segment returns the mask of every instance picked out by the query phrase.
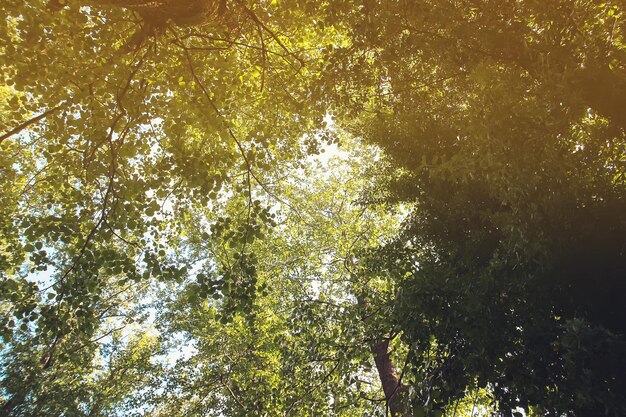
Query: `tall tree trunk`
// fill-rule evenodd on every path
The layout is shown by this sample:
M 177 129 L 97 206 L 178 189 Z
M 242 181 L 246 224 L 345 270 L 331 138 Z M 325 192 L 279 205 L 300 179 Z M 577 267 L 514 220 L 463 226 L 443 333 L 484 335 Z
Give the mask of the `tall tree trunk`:
M 402 384 L 394 363 L 390 357 L 389 344 L 391 339 L 389 337 L 379 336 L 371 344 L 371 350 L 385 397 L 387 407 L 393 417 L 412 417 L 408 396 L 406 392 L 409 388 Z M 362 315 L 368 304 L 362 292 L 355 294 Z
M 384 338 L 372 344 L 372 351 L 378 373 L 385 396 L 387 405 L 393 417 L 411 417 L 410 408 L 406 394 L 402 395 L 409 388 L 405 385 L 402 385 L 395 366 L 393 362 L 390 358 L 389 345 L 389 338 Z

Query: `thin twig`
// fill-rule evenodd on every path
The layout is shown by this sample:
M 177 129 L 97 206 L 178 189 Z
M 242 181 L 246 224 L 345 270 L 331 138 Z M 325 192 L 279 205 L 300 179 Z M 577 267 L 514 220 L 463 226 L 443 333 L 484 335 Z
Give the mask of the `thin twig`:
M 236 0 L 244 10 L 256 24 L 268 33 L 287 54 L 295 58 L 300 64 L 300 68 L 296 69 L 299 72 L 305 64 L 304 60 L 288 49 L 282 42 L 276 34 L 263 23 L 253 11 L 249 8 L 240 0 Z

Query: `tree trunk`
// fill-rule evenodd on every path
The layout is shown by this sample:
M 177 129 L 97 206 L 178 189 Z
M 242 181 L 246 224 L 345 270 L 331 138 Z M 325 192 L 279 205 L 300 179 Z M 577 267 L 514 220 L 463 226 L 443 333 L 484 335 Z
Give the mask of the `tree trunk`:
M 388 409 L 393 417 L 411 417 L 410 409 L 407 396 L 402 394 L 407 391 L 408 386 L 402 385 L 394 364 L 390 358 L 389 345 L 389 339 L 385 338 L 376 342 L 372 345 L 372 351 L 378 373 L 385 396 Z
M 406 392 L 409 387 L 402 385 L 395 366 L 390 357 L 389 344 L 391 339 L 387 337 L 380 337 L 371 342 L 371 350 L 385 397 L 387 407 L 393 417 L 412 417 L 408 396 Z M 368 304 L 362 292 L 355 294 L 362 315 Z

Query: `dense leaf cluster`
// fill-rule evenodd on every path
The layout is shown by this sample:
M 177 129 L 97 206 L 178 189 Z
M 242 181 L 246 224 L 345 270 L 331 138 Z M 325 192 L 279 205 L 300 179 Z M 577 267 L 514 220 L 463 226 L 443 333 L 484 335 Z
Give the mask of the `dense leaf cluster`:
M 401 236 L 381 253 L 391 274 L 401 277 L 401 291 L 395 306 L 400 326 L 413 352 L 417 403 L 429 410 L 463 397 L 470 387 L 488 388 L 502 413 L 520 407 L 546 415 L 623 415 L 626 402 L 623 296 L 626 292 L 626 190 L 624 180 L 624 79 L 623 19 L 617 5 L 588 2 L 411 2 L 411 7 L 372 7 L 375 29 L 363 34 L 363 44 L 378 47 L 372 71 L 384 68 L 391 97 L 357 131 L 378 144 L 399 164 L 398 178 L 389 182 L 390 199 L 415 204 Z

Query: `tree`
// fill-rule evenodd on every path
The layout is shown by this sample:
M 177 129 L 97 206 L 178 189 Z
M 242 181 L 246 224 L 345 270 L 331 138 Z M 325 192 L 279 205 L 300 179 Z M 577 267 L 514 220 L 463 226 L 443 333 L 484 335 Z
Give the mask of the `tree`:
M 624 309 L 620 299 L 626 288 L 625 229 L 623 82 L 624 77 L 623 14 L 619 4 L 587 2 L 444 2 L 372 3 L 364 10 L 369 27 L 354 26 L 352 37 L 368 60 L 354 60 L 352 66 L 376 75 L 378 93 L 370 102 L 370 115 L 351 125 L 354 132 L 381 146 L 398 167 L 397 178 L 388 182 L 389 200 L 414 203 L 414 209 L 397 241 L 382 250 L 370 263 L 375 271 L 397 277 L 400 288 L 396 305 L 397 322 L 412 353 L 416 413 L 441 410 L 478 388 L 487 388 L 499 412 L 509 415 L 518 407 L 551 415 L 620 415 L 624 413 Z
M 416 416 L 482 412 L 569 415 L 624 415 L 624 333 L 621 297 L 625 290 L 624 87 L 623 5 L 588 1 L 539 3 L 530 1 L 208 1 L 7 1 L 3 3 L 0 108 L 0 297 L 4 415 L 371 415 Z M 341 155 L 328 161 L 313 156 L 328 148 Z M 350 135 L 381 147 L 383 155 Z M 332 145 L 342 137 L 343 152 Z
M 100 372 L 93 362 L 111 342 L 110 336 L 123 341 L 129 324 L 147 314 L 141 305 L 155 287 L 196 279 L 203 299 L 209 295 L 205 276 L 193 273 L 177 248 L 187 232 L 186 219 L 201 208 L 222 212 L 223 202 L 233 196 L 230 206 L 238 223 L 210 217 L 215 233 L 206 222 L 199 236 L 202 240 L 218 239 L 231 247 L 217 263 L 220 294 L 228 300 L 220 314 L 229 318 L 239 311 L 249 311 L 257 288 L 254 256 L 248 248 L 266 226 L 272 223 L 267 207 L 260 206 L 254 194 L 266 187 L 265 176 L 284 163 L 307 154 L 320 142 L 314 134 L 322 125 L 325 109 L 306 85 L 306 74 L 317 74 L 319 57 L 316 50 L 308 48 L 312 39 L 323 44 L 324 32 L 302 26 L 297 37 L 288 37 L 282 32 L 306 20 L 304 13 L 290 11 L 269 3 L 239 6 L 245 15 L 234 28 L 225 23 L 199 26 L 163 25 L 128 44 L 139 25 L 155 24 L 145 12 L 140 21 L 120 3 L 100 7 L 72 4 L 53 13 L 44 2 L 9 1 L 2 4 L 3 73 L 2 148 L 2 256 L 1 260 L 3 360 L 4 414 L 28 415 L 34 412 L 101 413 L 120 412 L 121 402 L 112 407 L 97 405 L 94 391 L 76 397 L 76 404 L 62 404 L 63 393 L 74 390 L 60 375 L 65 371 L 75 384 Z M 137 386 L 122 382 L 128 396 Z M 107 401 L 123 400 L 123 394 L 111 394 Z M 308 148 L 301 144 L 300 136 L 309 134 Z M 43 396 L 42 386 L 50 388 L 54 396 Z M 111 370 L 122 360 L 113 355 Z
M 169 333 L 181 334 L 196 347 L 198 353 L 176 364 L 169 392 L 158 400 L 164 415 L 220 412 L 226 415 L 327 415 L 349 416 L 366 415 L 385 408 L 385 397 L 380 393 L 369 341 L 388 329 L 376 316 L 364 317 L 354 293 L 368 281 L 351 277 L 346 265 L 352 253 L 378 244 L 398 226 L 393 213 L 380 208 L 376 211 L 355 204 L 369 169 L 366 160 L 373 154 L 360 149 L 338 158 L 310 160 L 303 168 L 286 171 L 291 174 L 271 181 L 273 193 L 281 196 L 275 219 L 277 226 L 264 232 L 267 236 L 251 245 L 259 261 L 256 266 L 261 293 L 254 298 L 252 316 L 236 316 L 232 322 L 223 321 L 219 313 L 224 304 L 219 297 L 211 298 L 199 305 L 197 283 L 190 281 L 185 291 L 164 291 L 172 305 L 165 305 L 162 326 Z M 228 252 L 228 247 L 207 245 L 206 241 L 195 249 L 201 258 L 209 260 L 202 270 L 214 282 L 220 280 L 211 262 L 216 253 Z M 378 298 L 385 302 L 390 290 L 389 282 L 379 281 L 367 283 L 375 288 Z M 192 219 L 191 230 L 197 227 Z

